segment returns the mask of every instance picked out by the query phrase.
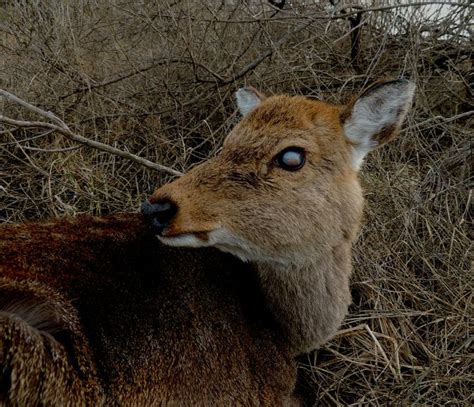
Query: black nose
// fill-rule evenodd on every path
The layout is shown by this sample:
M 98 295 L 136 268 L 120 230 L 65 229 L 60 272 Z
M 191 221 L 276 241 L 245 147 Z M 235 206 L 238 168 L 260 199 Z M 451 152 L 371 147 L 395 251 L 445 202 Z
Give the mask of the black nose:
M 168 199 L 162 199 L 158 201 L 153 203 L 152 203 L 147 200 L 142 204 L 141 211 L 152 227 L 156 233 L 161 234 L 168 225 L 173 218 L 177 211 L 177 207 L 175 203 Z

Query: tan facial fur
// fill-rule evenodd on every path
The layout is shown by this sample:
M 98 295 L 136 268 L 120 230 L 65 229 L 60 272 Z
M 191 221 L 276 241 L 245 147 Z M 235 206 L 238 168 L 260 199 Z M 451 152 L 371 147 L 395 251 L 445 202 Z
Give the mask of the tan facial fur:
M 268 261 L 282 263 L 295 262 L 317 248 L 345 240 L 352 240 L 358 227 L 362 204 L 362 197 L 355 170 L 351 167 L 350 154 L 351 145 L 345 140 L 340 119 L 341 108 L 299 97 L 275 96 L 266 99 L 253 111 L 246 116 L 226 138 L 222 151 L 218 156 L 197 167 L 180 179 L 157 190 L 151 198 L 151 202 L 166 198 L 176 202 L 178 209 L 177 214 L 163 235 L 163 242 L 180 244 L 178 240 L 169 237 L 198 232 L 193 245 L 213 245 L 237 255 L 245 260 Z M 275 161 L 276 154 L 288 147 L 299 147 L 305 151 L 305 166 L 297 171 L 288 171 L 278 167 Z M 191 240 L 188 234 L 188 241 L 183 239 L 184 245 L 189 245 Z

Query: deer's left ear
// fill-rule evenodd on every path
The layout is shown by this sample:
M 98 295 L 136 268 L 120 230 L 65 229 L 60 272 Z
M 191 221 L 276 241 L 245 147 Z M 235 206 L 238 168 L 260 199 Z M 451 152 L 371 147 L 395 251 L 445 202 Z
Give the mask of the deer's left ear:
M 252 110 L 261 103 L 261 102 L 265 97 L 264 95 L 252 87 L 246 87 L 244 88 L 240 88 L 235 94 L 236 99 L 239 110 L 242 116 L 245 116 Z
M 414 95 L 415 86 L 412 82 L 405 80 L 397 80 L 388 82 L 379 83 L 369 88 L 357 99 L 346 107 L 341 116 L 345 137 L 352 143 L 352 161 L 355 169 L 359 169 L 365 156 L 368 152 L 394 138 L 397 134 L 408 111 Z

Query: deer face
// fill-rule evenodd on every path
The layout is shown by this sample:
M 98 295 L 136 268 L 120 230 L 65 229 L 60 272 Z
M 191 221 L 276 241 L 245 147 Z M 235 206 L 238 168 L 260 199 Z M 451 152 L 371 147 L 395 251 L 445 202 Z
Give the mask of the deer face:
M 395 81 L 381 85 L 368 91 L 348 106 L 336 106 L 299 97 L 277 96 L 265 98 L 253 89 L 248 88 L 239 90 L 236 95 L 239 108 L 244 117 L 227 137 L 219 155 L 196 167 L 179 179 L 158 189 L 144 205 L 142 211 L 148 217 L 160 240 L 169 245 L 194 247 L 213 246 L 237 256 L 244 260 L 284 263 L 299 262 L 316 251 L 323 253 L 336 247 L 342 242 L 352 243 L 359 228 L 363 200 L 357 172 L 365 153 L 393 136 L 399 128 L 412 97 L 414 87 L 407 81 Z

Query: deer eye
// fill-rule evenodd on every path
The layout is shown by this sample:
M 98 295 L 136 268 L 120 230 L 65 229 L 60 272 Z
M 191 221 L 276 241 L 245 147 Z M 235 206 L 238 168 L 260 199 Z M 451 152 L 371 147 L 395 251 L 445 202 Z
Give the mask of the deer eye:
M 276 165 L 285 170 L 290 171 L 296 171 L 300 169 L 304 166 L 305 162 L 305 157 L 304 150 L 298 147 L 288 147 L 280 152 L 275 159 Z

